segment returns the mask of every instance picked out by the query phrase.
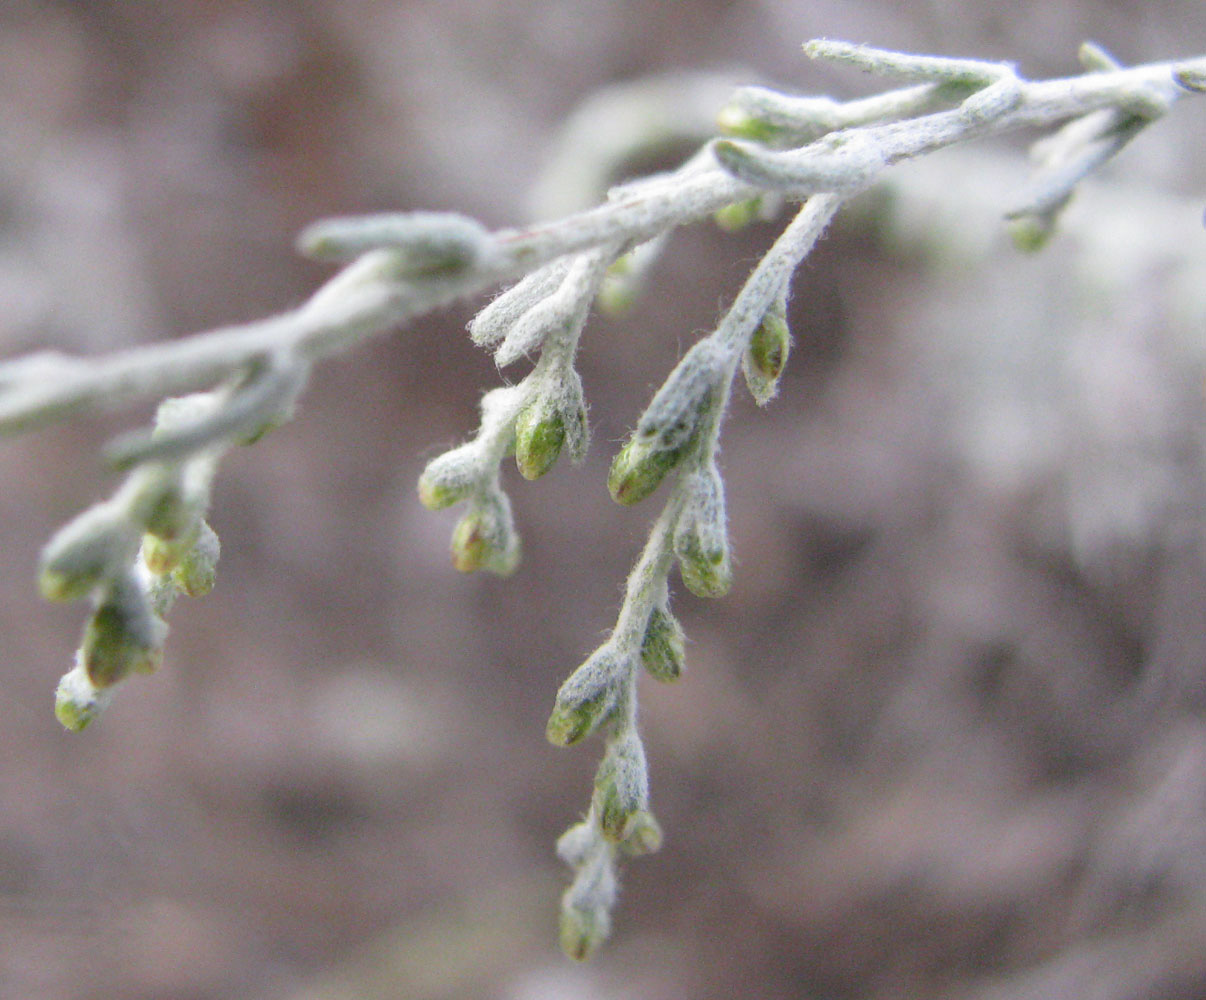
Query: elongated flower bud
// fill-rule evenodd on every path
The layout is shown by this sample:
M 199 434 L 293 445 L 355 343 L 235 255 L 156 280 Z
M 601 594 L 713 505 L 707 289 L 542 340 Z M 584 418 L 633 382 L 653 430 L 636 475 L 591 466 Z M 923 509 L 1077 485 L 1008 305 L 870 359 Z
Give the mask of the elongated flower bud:
M 786 303 L 784 298 L 779 298 L 769 309 L 751 336 L 743 360 L 743 371 L 748 388 L 759 405 L 766 405 L 777 392 L 780 378 L 790 352 L 791 338 L 786 319 Z
M 642 642 L 641 651 L 642 664 L 651 677 L 662 682 L 670 682 L 678 679 L 682 673 L 685 654 L 683 629 L 667 608 L 659 606 L 652 609 Z
M 593 849 L 577 869 L 574 880 L 562 896 L 559 933 L 561 947 L 567 956 L 578 961 L 587 960 L 610 933 L 610 913 L 615 901 L 617 890 L 613 851 L 605 849 Z
M 173 567 L 170 580 L 186 595 L 194 597 L 206 594 L 213 588 L 216 578 L 216 569 L 220 554 L 220 542 L 217 534 L 206 521 L 201 521 L 194 542 Z
M 157 669 L 161 661 L 167 626 L 154 614 L 146 595 L 132 575 L 117 581 L 108 595 L 93 614 L 86 626 L 81 647 L 82 662 L 88 678 L 97 688 L 110 687 L 134 672 L 149 673 Z
M 559 943 L 564 954 L 575 961 L 585 962 L 609 936 L 611 928 L 610 914 L 608 910 L 600 906 L 585 907 L 574 903 L 571 898 L 572 889 L 567 891 L 562 904 L 559 922 Z
M 756 197 L 727 205 L 716 211 L 713 216 L 714 221 L 718 227 L 727 232 L 737 232 L 745 228 L 761 218 L 761 197 Z
M 75 666 L 61 677 L 55 693 L 55 716 L 66 729 L 75 732 L 81 731 L 100 715 L 112 699 L 112 689 L 100 689 L 91 682 L 83 665 L 82 651 L 76 650 Z
M 648 770 L 643 745 L 634 729 L 629 729 L 610 744 L 596 775 L 592 804 L 604 837 L 615 844 L 625 840 L 638 813 L 648 806 Z
M 626 505 L 632 505 L 644 499 L 654 492 L 668 473 L 679 463 L 686 451 L 685 445 L 672 449 L 661 448 L 656 442 L 642 436 L 638 431 L 614 458 L 609 472 L 608 483 L 609 491 L 616 502 Z
M 193 547 L 200 532 L 200 523 L 198 522 L 189 536 L 166 540 L 149 532 L 144 536 L 142 548 L 143 560 L 150 571 L 158 575 L 171 572 Z
M 719 597 L 727 593 L 731 586 L 732 575 L 728 545 L 723 483 L 714 463 L 693 473 L 686 487 L 687 497 L 675 527 L 672 547 L 678 558 L 683 582 L 691 592 L 700 597 Z
M 515 454 L 517 467 L 525 479 L 534 480 L 544 475 L 554 464 L 560 453 L 566 437 L 565 423 L 560 413 L 544 398 L 526 407 L 517 418 L 515 430 Z
M 636 431 L 614 459 L 610 470 L 608 484 L 614 500 L 625 505 L 635 504 L 652 493 L 668 473 L 683 459 L 715 407 L 717 386 L 724 373 L 724 352 L 710 337 L 694 344 L 669 375 L 640 418 Z
M 106 579 L 131 561 L 136 553 L 140 532 L 124 511 L 108 502 L 95 505 L 82 513 L 58 531 L 43 549 L 40 562 L 39 587 L 44 597 L 50 600 L 69 601 L 84 597 Z
M 649 810 L 640 810 L 631 818 L 626 838 L 620 846 L 624 854 L 630 856 L 638 856 L 659 851 L 663 841 L 663 835 L 660 825 Z
M 609 718 L 614 707 L 623 665 L 610 645 L 605 644 L 596 651 L 566 679 L 559 690 L 546 729 L 547 740 L 558 746 L 569 746 L 583 739 Z
M 443 509 L 464 499 L 475 489 L 480 472 L 479 454 L 476 442 L 469 442 L 436 457 L 427 464 L 418 482 L 419 501 L 430 510 Z
M 451 546 L 453 566 L 462 573 L 484 570 L 500 575 L 509 575 L 517 568 L 520 556 L 519 537 L 514 527 L 509 500 L 500 490 L 496 489 L 483 495 L 475 495 L 468 511 L 454 529 Z

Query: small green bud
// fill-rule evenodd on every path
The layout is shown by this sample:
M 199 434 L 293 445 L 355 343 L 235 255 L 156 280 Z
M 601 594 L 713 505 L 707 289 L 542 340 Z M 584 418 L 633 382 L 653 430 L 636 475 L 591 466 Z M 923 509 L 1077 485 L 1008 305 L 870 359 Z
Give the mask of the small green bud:
M 133 559 L 137 549 L 138 529 L 123 512 L 110 503 L 100 503 L 85 511 L 58 531 L 43 549 L 39 575 L 39 587 L 45 599 L 59 601 L 75 600 L 86 596 L 107 578 Z
M 743 360 L 743 372 L 750 391 L 759 405 L 764 405 L 774 397 L 791 348 L 791 338 L 786 319 L 786 302 L 781 298 L 769 309 L 751 336 Z
M 534 480 L 541 477 L 552 467 L 559 455 L 566 438 L 565 422 L 560 414 L 542 399 L 526 407 L 517 418 L 515 432 L 515 456 L 518 469 L 525 479 Z
M 480 470 L 476 442 L 469 442 L 438 456 L 427 464 L 418 482 L 419 501 L 429 510 L 439 510 L 450 506 L 466 498 L 476 488 Z
M 1198 92 L 1206 92 L 1206 61 L 1199 60 L 1187 64 L 1177 69 L 1174 73 L 1174 78 L 1178 84 L 1188 90 Z
M 723 378 L 726 364 L 724 349 L 711 336 L 696 343 L 683 357 L 656 393 L 639 420 L 637 429 L 612 462 L 608 483 L 613 500 L 629 506 L 649 496 L 658 486 L 669 471 L 678 465 L 694 443 L 701 428 L 705 427 L 716 404 L 718 380 Z
M 80 732 L 99 716 L 112 699 L 112 689 L 98 689 L 89 679 L 83 664 L 81 652 L 77 651 L 75 666 L 61 678 L 55 692 L 55 715 L 59 722 L 67 729 L 73 732 Z
M 150 571 L 156 575 L 160 575 L 171 572 L 181 561 L 193 547 L 200 533 L 200 524 L 196 523 L 189 535 L 169 540 L 150 532 L 143 537 L 142 552 L 143 560 Z
M 730 103 L 721 108 L 717 116 L 717 127 L 721 133 L 728 136 L 762 142 L 770 142 L 782 136 L 785 131 L 782 127 L 754 114 L 747 108 L 738 103 Z
M 606 910 L 599 908 L 584 909 L 563 900 L 559 923 L 559 942 L 562 950 L 567 957 L 580 962 L 588 960 L 602 943 L 606 940 L 610 932 L 610 917 Z
M 451 545 L 453 567 L 467 573 L 484 570 L 505 576 L 513 572 L 518 566 L 520 555 L 519 538 L 514 528 L 509 502 L 500 490 L 475 498 L 470 508 L 454 529 Z
M 721 229 L 727 232 L 736 232 L 744 229 L 762 217 L 762 201 L 761 196 L 726 205 L 714 213 L 713 218 L 716 225 Z
M 614 707 L 617 687 L 622 666 L 609 645 L 605 644 L 597 650 L 567 678 L 559 690 L 546 729 L 547 739 L 556 746 L 569 746 L 581 740 L 609 718 Z
M 579 961 L 587 959 L 607 937 L 610 931 L 610 912 L 615 902 L 617 890 L 614 862 L 614 851 L 605 843 L 595 842 L 577 869 L 574 880 L 562 895 L 560 922 L 560 941 L 563 951 L 570 957 Z
M 657 852 L 662 847 L 663 835 L 660 825 L 649 810 L 640 810 L 631 818 L 626 838 L 620 846 L 625 855 L 638 856 Z
M 97 688 L 107 688 L 122 680 L 131 673 L 152 673 L 161 665 L 167 626 L 153 612 L 146 596 L 136 582 L 130 579 L 116 581 L 112 591 L 87 622 L 81 646 L 81 659 L 88 678 Z
M 611 743 L 596 775 L 592 805 L 604 837 L 612 843 L 619 843 L 625 840 L 638 813 L 647 807 L 648 793 L 648 770 L 643 746 L 635 730 L 630 729 Z
M 617 259 L 605 274 L 596 297 L 596 302 L 603 314 L 612 317 L 620 317 L 626 314 L 636 301 L 639 293 L 638 282 L 634 282 L 626 255 Z
M 664 607 L 659 606 L 652 609 L 641 645 L 641 659 L 646 670 L 656 681 L 667 682 L 676 680 L 682 675 L 685 655 L 683 630 L 677 619 Z
M 1024 253 L 1034 253 L 1043 249 L 1055 234 L 1056 222 L 1054 215 L 1044 214 L 1022 214 L 1007 220 L 1007 229 L 1015 248 Z
M 466 515 L 459 521 L 453 532 L 451 548 L 454 568 L 462 572 L 474 572 L 483 568 L 490 553 L 480 514 L 472 513 Z
M 177 562 L 171 572 L 171 580 L 182 592 L 191 597 L 202 596 L 212 590 L 216 580 L 216 569 L 220 554 L 220 542 L 217 534 L 206 521 L 201 521 L 197 535 L 193 543 Z
M 609 472 L 608 487 L 614 501 L 626 505 L 632 505 L 646 498 L 654 492 L 668 473 L 679 463 L 686 451 L 686 445 L 671 449 L 660 448 L 655 440 L 641 434 L 638 430 L 614 458 Z
M 706 468 L 694 471 L 685 487 L 686 499 L 674 529 L 673 548 L 678 559 L 683 582 L 691 592 L 700 597 L 721 597 L 729 591 L 732 581 L 732 574 L 728 544 L 723 485 L 717 466 L 713 463 Z

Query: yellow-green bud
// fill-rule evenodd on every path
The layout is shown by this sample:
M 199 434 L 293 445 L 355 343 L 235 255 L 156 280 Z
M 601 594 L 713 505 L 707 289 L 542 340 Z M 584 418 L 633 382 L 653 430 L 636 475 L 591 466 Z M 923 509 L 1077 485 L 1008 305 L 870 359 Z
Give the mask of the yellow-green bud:
M 1015 248 L 1022 252 L 1029 253 L 1037 252 L 1045 247 L 1053 236 L 1056 230 L 1055 218 L 1051 215 L 1023 214 L 1007 220 L 1007 229 Z
M 470 508 L 454 529 L 451 544 L 452 566 L 463 573 L 484 570 L 501 575 L 509 575 L 519 565 L 519 539 L 512 522 L 509 501 L 499 490 L 475 498 Z
M 643 746 L 635 731 L 630 729 L 611 744 L 596 774 L 592 804 L 601 831 L 606 839 L 615 844 L 625 840 L 638 813 L 646 808 L 648 797 L 648 771 Z
M 57 601 L 75 600 L 86 596 L 109 576 L 133 559 L 136 553 L 139 534 L 137 527 L 124 514 L 109 503 L 101 503 L 85 511 L 58 531 L 42 550 L 38 587 L 45 598 Z
M 748 388 L 759 405 L 764 405 L 774 397 L 791 348 L 791 338 L 786 319 L 785 301 L 780 300 L 769 309 L 750 338 L 743 360 L 743 370 Z
M 462 518 L 454 529 L 451 546 L 453 566 L 459 571 L 468 573 L 476 571 L 484 567 L 489 553 L 489 549 L 484 530 L 480 513 L 471 513 Z
M 200 532 L 200 524 L 196 523 L 189 535 L 169 540 L 150 532 L 143 537 L 142 552 L 143 560 L 150 571 L 158 575 L 171 572 L 181 561 L 193 547 Z
M 606 939 L 610 932 L 610 918 L 606 910 L 599 908 L 581 908 L 568 902 L 563 902 L 560 914 L 559 927 L 559 942 L 562 950 L 567 957 L 579 962 L 586 961 Z
M 106 601 L 99 606 L 87 623 L 81 645 L 81 659 L 88 678 L 98 688 L 105 688 L 117 683 L 132 673 L 150 673 L 157 669 L 162 661 L 166 625 L 152 612 L 145 597 L 135 584 L 123 582 L 117 585 Z
M 418 482 L 419 501 L 430 510 L 439 510 L 450 506 L 466 498 L 476 487 L 480 469 L 476 442 L 469 442 L 438 456 L 427 464 Z
M 785 130 L 781 127 L 763 118 L 757 116 L 738 104 L 730 103 L 721 108 L 717 116 L 717 127 L 721 133 L 728 136 L 762 142 L 769 142 L 781 136 Z
M 537 402 L 525 408 L 517 417 L 515 431 L 515 454 L 517 467 L 525 479 L 534 480 L 544 475 L 552 467 L 559 455 L 566 438 L 565 424 L 561 415 L 545 403 Z
M 664 449 L 657 445 L 655 436 L 642 434 L 638 431 L 615 456 L 611 466 L 608 479 L 609 491 L 616 502 L 626 505 L 632 505 L 644 499 L 654 492 L 668 473 L 679 463 L 686 451 L 688 443 L 672 449 Z
M 650 615 L 641 646 L 641 659 L 646 670 L 656 681 L 667 682 L 677 680 L 682 674 L 685 655 L 683 630 L 675 617 L 665 607 L 654 607 Z
M 761 218 L 762 212 L 762 201 L 761 196 L 726 205 L 715 212 L 713 217 L 714 221 L 719 228 L 727 232 L 737 232 L 747 227 Z
M 172 582 L 185 594 L 192 597 L 202 596 L 212 590 L 216 580 L 216 569 L 220 554 L 220 542 L 217 535 L 207 522 L 201 520 L 195 541 L 178 561 L 171 572 Z
M 559 690 L 546 729 L 547 739 L 555 745 L 568 747 L 588 735 L 609 718 L 614 706 L 621 665 L 609 645 L 604 645 L 598 649 L 566 679 Z
M 714 463 L 693 472 L 685 487 L 686 499 L 674 529 L 673 550 L 678 558 L 683 582 L 691 592 L 700 597 L 720 597 L 727 593 L 733 583 L 728 544 L 723 484 L 718 470 Z
M 640 810 L 632 817 L 626 838 L 620 846 L 625 855 L 636 856 L 653 853 L 659 850 L 663 842 L 663 835 L 660 825 L 652 814 L 647 810 Z
M 81 731 L 97 718 L 111 700 L 113 691 L 98 689 L 89 679 L 83 665 L 81 653 L 77 650 L 75 666 L 61 678 L 55 693 L 55 716 L 66 729 L 75 732 Z

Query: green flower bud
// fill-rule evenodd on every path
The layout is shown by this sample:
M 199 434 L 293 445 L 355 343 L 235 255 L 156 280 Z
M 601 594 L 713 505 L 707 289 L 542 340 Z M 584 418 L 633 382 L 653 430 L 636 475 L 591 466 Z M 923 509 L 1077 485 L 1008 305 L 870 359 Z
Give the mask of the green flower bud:
M 662 449 L 655 441 L 637 432 L 614 458 L 609 472 L 608 487 L 614 501 L 626 505 L 632 505 L 644 499 L 654 492 L 668 473 L 679 463 L 687 449 L 685 445 L 672 449 Z
M 601 831 L 606 839 L 613 843 L 619 843 L 625 840 L 638 813 L 647 807 L 648 795 L 648 771 L 643 745 L 635 731 L 630 729 L 611 744 L 596 774 L 592 804 Z
M 518 536 L 513 525 L 509 501 L 500 490 L 475 498 L 469 510 L 456 526 L 453 533 L 451 547 L 453 567 L 462 572 L 484 570 L 505 576 L 513 572 L 518 565 L 520 554 Z
M 193 547 L 200 533 L 200 524 L 196 523 L 189 535 L 168 540 L 153 533 L 144 534 L 142 548 L 143 560 L 149 570 L 156 575 L 160 575 L 171 572 L 181 561 Z
M 216 580 L 216 569 L 220 554 L 220 542 L 216 533 L 207 522 L 201 520 L 195 540 L 174 566 L 171 572 L 171 581 L 185 594 L 192 597 L 202 596 L 212 590 Z
M 85 511 L 58 531 L 42 550 L 38 585 L 45 599 L 60 601 L 75 600 L 86 596 L 106 579 L 131 561 L 136 553 L 139 533 L 137 528 L 124 513 L 111 503 L 101 503 Z
M 580 962 L 588 960 L 602 943 L 607 939 L 611 929 L 609 912 L 600 908 L 584 909 L 563 901 L 559 923 L 559 942 L 562 950 L 567 957 Z
M 667 682 L 676 680 L 682 675 L 685 655 L 683 630 L 676 618 L 664 606 L 654 607 L 650 615 L 641 646 L 641 660 L 646 670 L 656 681 Z
M 750 338 L 743 360 L 743 372 L 750 391 L 759 405 L 764 405 L 774 397 L 791 348 L 791 338 L 786 319 L 786 300 L 780 299 L 769 309 Z
M 561 415 L 543 399 L 526 407 L 519 415 L 516 422 L 515 455 L 519 471 L 525 479 L 534 480 L 544 475 L 552 467 L 559 455 L 566 438 L 565 423 Z
M 658 852 L 663 842 L 663 835 L 660 825 L 652 814 L 646 810 L 640 810 L 631 818 L 626 838 L 620 846 L 623 853 L 629 856 L 638 856 Z
M 762 142 L 771 142 L 782 136 L 787 131 L 775 123 L 753 113 L 748 108 L 735 101 L 722 107 L 717 116 L 717 127 L 721 133 L 728 136 Z
M 762 212 L 762 201 L 761 196 L 727 205 L 716 211 L 713 216 L 714 221 L 719 228 L 727 232 L 737 232 L 747 227 L 761 218 Z
M 700 597 L 720 597 L 727 593 L 733 583 L 728 543 L 723 485 L 719 472 L 713 463 L 706 468 L 694 471 L 685 487 L 686 500 L 675 526 L 673 548 L 678 559 L 683 582 L 691 592 Z
M 476 442 L 468 442 L 437 457 L 427 464 L 418 482 L 419 501 L 431 511 L 448 507 L 466 498 L 476 488 L 480 471 Z
M 98 689 L 89 679 L 83 664 L 81 652 L 77 650 L 75 666 L 61 678 L 55 693 L 55 716 L 66 729 L 75 732 L 83 731 L 105 709 L 112 699 L 112 689 Z
M 597 650 L 567 678 L 559 690 L 546 729 L 547 739 L 555 745 L 569 746 L 581 740 L 609 718 L 613 709 L 622 666 L 610 646 L 605 644 Z
M 81 646 L 81 659 L 88 678 L 97 688 L 107 688 L 122 680 L 131 673 L 153 673 L 161 663 L 167 627 L 153 612 L 145 595 L 134 579 L 122 579 L 115 582 L 113 589 L 87 622 Z
M 1036 253 L 1047 245 L 1056 232 L 1056 218 L 1050 214 L 1022 214 L 1007 220 L 1007 230 L 1016 249 L 1025 253 Z
M 706 426 L 716 403 L 716 390 L 725 368 L 724 350 L 711 338 L 705 338 L 694 345 L 669 375 L 640 418 L 637 429 L 612 462 L 608 483 L 613 499 L 622 504 L 631 505 L 647 497 L 656 489 L 668 472 L 681 461 L 695 441 L 701 428 Z
M 563 950 L 569 957 L 579 961 L 586 960 L 607 937 L 610 931 L 610 912 L 615 902 L 617 888 L 613 856 L 613 851 L 605 844 L 598 844 L 591 850 L 577 870 L 574 880 L 562 896 L 560 922 L 560 943 Z

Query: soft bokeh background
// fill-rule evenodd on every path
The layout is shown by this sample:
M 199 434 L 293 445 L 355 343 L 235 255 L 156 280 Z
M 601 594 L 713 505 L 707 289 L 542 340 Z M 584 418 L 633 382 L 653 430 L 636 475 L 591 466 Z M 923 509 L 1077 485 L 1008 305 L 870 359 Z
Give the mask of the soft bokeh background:
M 561 872 L 551 844 L 586 804 L 598 745 L 561 752 L 544 743 L 543 722 L 557 684 L 607 629 L 652 511 L 617 509 L 603 487 L 609 456 L 676 355 L 712 323 L 776 227 L 730 236 L 701 225 L 678 235 L 644 299 L 625 320 L 593 320 L 581 355 L 596 443 L 584 468 L 559 467 L 538 485 L 510 479 L 527 557 L 512 580 L 462 578 L 447 566 L 448 515 L 422 511 L 412 489 L 423 462 L 473 429 L 476 399 L 500 377 L 464 336 L 467 303 L 322 367 L 295 422 L 223 464 L 212 519 L 224 542 L 218 589 L 177 607 L 164 671 L 127 685 L 103 721 L 79 736 L 59 730 L 50 693 L 69 661 L 84 612 L 38 602 L 33 581 L 37 550 L 58 525 L 113 487 L 94 457 L 98 443 L 148 411 L 101 416 L 0 443 L 0 994 L 7 1000 L 264 1000 L 808 998 L 1175 1000 L 1206 996 L 1206 585 L 1203 569 L 1203 331 L 1206 320 L 1201 109 L 1187 101 L 1119 160 L 1110 185 L 1077 199 L 1064 234 L 1042 258 L 1018 258 L 995 221 L 1026 169 L 1019 147 L 931 157 L 840 225 L 799 274 L 791 314 L 799 343 L 778 402 L 761 413 L 739 392 L 723 440 L 738 582 L 724 601 L 675 600 L 690 638 L 688 676 L 676 687 L 642 689 L 655 809 L 668 833 L 662 853 L 629 865 L 613 940 L 590 966 L 572 966 L 554 945 Z M 293 255 L 292 235 L 315 216 L 381 209 L 459 208 L 496 225 L 517 223 L 565 116 L 601 85 L 698 69 L 815 92 L 865 94 L 868 80 L 805 61 L 798 44 L 818 34 L 920 51 L 1014 59 L 1031 76 L 1073 72 L 1076 44 L 1092 37 L 1129 62 L 1192 54 L 1206 47 L 1206 10 L 1198 0 L 901 4 L 860 0 L 526 0 L 282 0 L 253 4 L 224 0 L 6 0 L 0 11 L 0 354 L 49 347 L 93 353 L 261 316 L 300 302 L 328 272 Z

